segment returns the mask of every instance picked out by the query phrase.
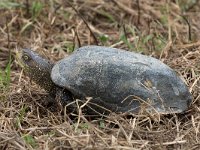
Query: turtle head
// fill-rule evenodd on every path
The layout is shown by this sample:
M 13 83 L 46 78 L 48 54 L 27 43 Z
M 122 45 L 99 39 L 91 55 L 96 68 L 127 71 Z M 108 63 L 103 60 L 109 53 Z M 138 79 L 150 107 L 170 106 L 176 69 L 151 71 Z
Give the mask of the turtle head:
M 45 89 L 45 90 L 50 91 L 51 91 L 54 86 L 55 86 L 51 79 L 51 76 L 50 76 L 53 65 L 53 63 L 46 59 L 41 56 L 35 52 L 29 49 L 24 49 L 17 51 L 16 55 L 17 57 L 17 59 L 20 65 L 24 70 L 27 75 L 35 82 Z

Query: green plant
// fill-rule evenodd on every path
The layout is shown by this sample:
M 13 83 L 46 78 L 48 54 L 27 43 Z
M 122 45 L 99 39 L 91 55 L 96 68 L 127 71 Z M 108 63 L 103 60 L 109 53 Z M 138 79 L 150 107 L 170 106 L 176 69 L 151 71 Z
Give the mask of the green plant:
M 112 22 L 116 22 L 116 21 L 113 16 L 109 13 L 103 10 L 98 10 L 97 12 L 104 17 L 108 19 L 108 21 Z
M 23 105 L 19 111 L 19 113 L 17 117 L 16 116 L 16 120 L 15 124 L 16 122 L 16 128 L 17 126 L 17 129 L 23 120 L 26 114 L 27 108 L 29 108 L 25 105 Z
M 125 34 L 121 34 L 120 39 L 120 41 L 122 41 L 127 45 L 129 49 L 133 49 L 134 48 L 132 44 L 130 43 Z
M 185 12 L 195 5 L 198 1 L 196 0 L 176 0 L 176 2 L 179 6 L 183 12 Z
M 31 12 L 33 21 L 34 20 L 39 16 L 42 10 L 43 6 L 43 4 L 42 3 L 38 1 L 34 1 L 31 6 Z
M 81 123 L 80 126 L 81 129 L 89 129 L 89 125 L 86 123 Z
M 167 37 L 162 36 L 164 35 L 159 34 L 157 35 L 153 38 L 154 46 L 155 44 L 155 49 L 156 51 L 160 51 L 165 47 L 167 43 L 167 38 L 166 40 Z
M 71 53 L 73 52 L 75 47 L 73 46 L 75 46 L 74 43 L 68 42 L 64 42 L 63 47 L 62 45 L 62 49 L 66 52 Z
M 33 137 L 33 136 L 26 134 L 28 135 L 24 135 L 23 138 L 27 144 L 29 144 L 32 148 L 36 148 L 38 145 Z
M 7 65 L 6 66 L 5 70 L 1 69 L 0 70 L 0 85 L 1 89 L 8 88 L 10 84 L 10 80 L 11 68 L 11 59 L 9 56 L 9 61 Z
M 28 107 L 25 105 L 23 105 L 19 112 L 19 120 L 22 121 L 26 113 Z
M 0 10 L 1 8 L 4 9 L 10 9 L 18 7 L 22 7 L 23 5 L 19 3 L 10 1 L 11 0 L 0 0 Z
M 108 43 L 109 37 L 108 36 L 103 34 L 104 35 L 99 36 L 99 38 L 100 42 L 104 45 L 106 45 L 107 41 Z
M 105 124 L 104 120 L 101 120 L 99 123 L 99 127 L 101 128 L 105 128 Z
M 90 127 L 88 123 L 79 123 L 77 128 L 77 123 L 75 123 L 74 125 L 73 123 L 73 127 L 77 130 L 75 131 L 79 133 L 84 131 L 90 129 Z

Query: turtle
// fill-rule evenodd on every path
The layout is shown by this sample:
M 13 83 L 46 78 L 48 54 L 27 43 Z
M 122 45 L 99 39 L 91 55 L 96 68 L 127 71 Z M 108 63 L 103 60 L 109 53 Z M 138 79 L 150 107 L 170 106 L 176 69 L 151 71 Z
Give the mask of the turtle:
M 20 61 L 25 71 L 29 77 L 47 91 L 53 99 L 57 98 L 61 101 L 63 106 L 69 105 L 69 110 L 73 111 L 80 107 L 80 105 L 84 105 L 84 114 L 92 114 L 101 113 L 108 114 L 112 112 L 117 113 L 132 113 L 136 114 L 142 112 L 165 114 L 178 113 L 183 113 L 188 109 L 192 101 L 192 96 L 188 89 L 188 87 L 178 74 L 171 68 L 158 59 L 139 53 L 122 49 L 102 46 L 90 45 L 78 48 L 68 56 L 54 63 L 45 58 L 29 48 L 20 50 Z M 77 98 L 80 101 L 78 106 L 76 102 Z

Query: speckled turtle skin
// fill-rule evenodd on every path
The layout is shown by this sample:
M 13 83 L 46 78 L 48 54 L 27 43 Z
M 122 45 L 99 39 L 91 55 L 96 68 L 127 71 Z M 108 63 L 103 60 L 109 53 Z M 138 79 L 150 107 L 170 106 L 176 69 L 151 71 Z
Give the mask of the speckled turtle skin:
M 92 97 L 90 101 L 92 109 L 98 110 L 97 104 L 113 112 L 130 112 L 137 113 L 144 110 L 151 113 L 156 112 L 165 114 L 172 113 L 180 113 L 187 110 L 192 100 L 192 97 L 187 87 L 172 69 L 157 59 L 137 53 L 127 51 L 119 49 L 100 46 L 86 46 L 78 49 L 69 56 L 57 62 L 52 68 L 51 75 L 52 80 L 57 86 L 62 87 L 70 91 L 76 98 Z

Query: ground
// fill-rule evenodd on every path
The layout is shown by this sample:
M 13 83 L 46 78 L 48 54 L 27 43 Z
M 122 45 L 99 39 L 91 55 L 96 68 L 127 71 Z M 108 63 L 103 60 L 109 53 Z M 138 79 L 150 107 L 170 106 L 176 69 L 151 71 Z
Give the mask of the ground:
M 199 86 L 200 60 L 200 18 L 199 14 L 200 2 L 196 0 L 148 0 L 98 0 L 94 1 L 90 0 L 72 0 L 68 1 L 60 0 L 52 0 L 48 1 L 42 0 L 0 0 L 0 7 L 0 82 L 0 149 L 101 149 L 200 149 L 200 90 Z M 32 82 L 24 73 L 15 58 L 15 52 L 22 48 L 32 48 L 44 56 L 52 61 L 56 61 L 71 54 L 74 49 L 86 45 L 98 45 L 120 48 L 130 51 L 134 51 L 155 57 L 161 60 L 175 70 L 187 85 L 193 96 L 193 101 L 188 111 L 183 114 L 176 114 L 164 116 L 152 116 L 148 114 L 131 114 L 128 116 L 112 114 L 106 117 L 88 118 L 81 114 L 70 118 L 68 114 L 61 112 L 60 108 L 55 105 L 50 107 L 45 105 L 48 95 L 45 91 Z

